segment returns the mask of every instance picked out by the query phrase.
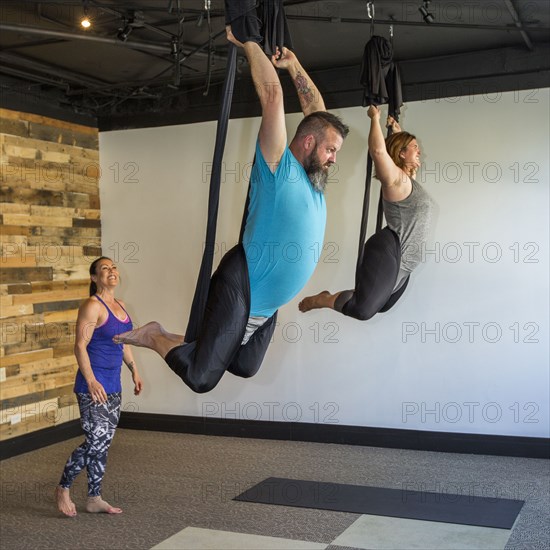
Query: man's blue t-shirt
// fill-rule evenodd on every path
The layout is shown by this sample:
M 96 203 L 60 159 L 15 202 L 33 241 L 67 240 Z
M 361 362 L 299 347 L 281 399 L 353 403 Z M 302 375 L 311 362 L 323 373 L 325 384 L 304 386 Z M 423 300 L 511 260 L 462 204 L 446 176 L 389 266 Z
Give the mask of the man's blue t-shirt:
M 305 285 L 313 273 L 323 246 L 326 221 L 326 204 L 323 194 L 314 189 L 304 169 L 287 147 L 274 174 L 267 165 L 257 142 L 255 162 L 251 174 L 250 200 L 243 242 L 249 271 L 251 294 L 251 316 L 270 317 L 280 307 L 295 297 Z

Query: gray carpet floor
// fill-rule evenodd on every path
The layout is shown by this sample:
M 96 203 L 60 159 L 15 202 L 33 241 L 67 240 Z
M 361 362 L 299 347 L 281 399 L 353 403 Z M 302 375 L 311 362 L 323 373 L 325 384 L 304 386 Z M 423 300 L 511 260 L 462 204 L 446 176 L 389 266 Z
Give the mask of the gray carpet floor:
M 246 489 L 268 477 L 281 477 L 434 492 L 444 495 L 456 494 L 526 500 L 505 549 L 550 549 L 550 462 L 546 460 L 412 451 L 353 446 L 189 435 L 119 429 L 112 444 L 103 489 L 104 498 L 125 511 L 117 516 L 86 514 L 83 509 L 86 497 L 85 473 L 80 475 L 73 489 L 73 498 L 80 513 L 76 518 L 65 518 L 57 512 L 52 496 L 67 457 L 82 439 L 73 439 L 2 461 L 0 465 L 1 498 L 0 546 L 1 550 L 36 549 L 148 549 L 188 526 L 326 543 L 332 541 L 358 518 L 357 514 L 238 502 L 231 499 Z

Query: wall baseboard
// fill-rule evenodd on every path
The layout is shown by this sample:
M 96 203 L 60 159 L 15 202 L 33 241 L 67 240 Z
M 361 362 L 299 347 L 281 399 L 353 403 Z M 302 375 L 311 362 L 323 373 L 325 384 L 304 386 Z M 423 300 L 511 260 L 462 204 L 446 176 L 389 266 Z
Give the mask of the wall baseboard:
M 83 435 L 79 420 L 75 419 L 65 423 L 49 428 L 26 434 L 10 439 L 2 441 L 0 448 L 0 460 L 2 460 L 60 442 Z
M 459 453 L 546 459 L 550 458 L 550 438 L 439 432 L 354 426 L 289 422 L 259 421 L 199 417 L 144 413 L 122 412 L 119 424 L 120 428 L 202 435 L 341 444 L 438 452 Z M 82 435 L 82 431 L 78 419 L 58 426 L 3 441 L 0 450 L 0 460 L 8 458 Z
M 218 436 L 237 437 L 340 444 L 414 450 L 534 458 L 550 458 L 550 438 L 545 438 L 422 431 L 414 430 L 379 428 L 330 424 L 243 420 L 126 412 L 122 412 L 119 427 L 123 428 Z

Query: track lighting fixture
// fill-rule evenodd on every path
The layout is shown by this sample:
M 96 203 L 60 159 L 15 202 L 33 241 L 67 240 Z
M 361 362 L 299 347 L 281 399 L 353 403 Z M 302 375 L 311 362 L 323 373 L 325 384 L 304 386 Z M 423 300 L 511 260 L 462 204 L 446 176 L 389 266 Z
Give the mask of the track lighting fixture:
M 121 41 L 125 42 L 126 41 L 133 30 L 133 28 L 130 24 L 126 24 L 123 28 L 118 30 L 117 34 L 117 38 Z
M 131 12 L 128 16 L 123 19 L 123 26 L 118 30 L 117 34 L 117 38 L 122 41 L 125 42 L 128 38 L 135 28 L 143 28 L 145 24 L 145 20 L 142 11 L 137 11 L 135 12 Z
M 434 15 L 430 12 L 428 11 L 430 2 L 430 0 L 425 0 L 421 6 L 420 5 L 419 10 L 425 22 L 425 23 L 429 24 L 434 22 L 435 20 Z

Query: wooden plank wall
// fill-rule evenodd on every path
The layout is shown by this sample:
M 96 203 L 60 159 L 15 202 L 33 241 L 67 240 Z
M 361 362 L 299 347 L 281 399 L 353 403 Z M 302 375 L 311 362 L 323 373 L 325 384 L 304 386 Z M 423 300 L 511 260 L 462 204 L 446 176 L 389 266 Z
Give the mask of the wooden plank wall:
M 30 114 L 0 109 L 1 186 L 0 279 L 0 362 L 0 441 L 46 428 L 78 418 L 78 410 L 72 389 L 77 366 L 73 352 L 76 315 L 80 303 L 88 294 L 90 261 L 101 254 L 101 236 L 99 190 L 99 158 L 97 129 Z

